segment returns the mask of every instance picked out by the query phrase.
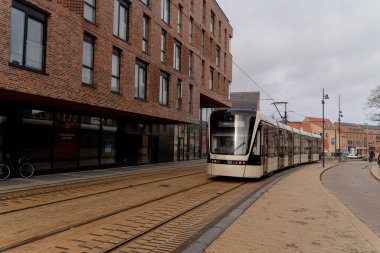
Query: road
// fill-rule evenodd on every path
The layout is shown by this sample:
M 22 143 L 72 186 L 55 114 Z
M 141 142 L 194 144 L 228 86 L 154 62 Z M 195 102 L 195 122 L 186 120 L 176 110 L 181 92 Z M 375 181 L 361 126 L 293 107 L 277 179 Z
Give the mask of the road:
M 380 237 L 380 182 L 373 177 L 368 166 L 366 168 L 366 162 L 353 161 L 351 162 L 344 162 L 337 166 L 325 172 L 322 176 L 322 182 L 327 189 L 337 198 L 343 203 L 360 219 L 368 226 Z

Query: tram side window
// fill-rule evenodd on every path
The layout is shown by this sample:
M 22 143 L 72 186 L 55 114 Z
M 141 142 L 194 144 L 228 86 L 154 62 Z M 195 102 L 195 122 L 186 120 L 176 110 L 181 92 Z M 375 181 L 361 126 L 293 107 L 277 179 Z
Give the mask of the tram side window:
M 293 134 L 292 132 L 288 132 L 287 141 L 288 143 L 289 155 L 292 155 L 293 153 Z
M 294 155 L 299 155 L 300 153 L 300 135 L 298 134 L 294 134 Z
M 273 157 L 277 156 L 278 150 L 278 130 L 274 127 L 269 127 L 268 136 L 268 157 Z
M 317 154 L 318 152 L 318 140 L 316 138 L 312 138 L 312 152 L 313 154 Z
M 254 144 L 252 150 L 252 155 L 261 155 L 260 148 L 261 150 L 261 129 L 258 129 L 257 133 L 256 134 Z

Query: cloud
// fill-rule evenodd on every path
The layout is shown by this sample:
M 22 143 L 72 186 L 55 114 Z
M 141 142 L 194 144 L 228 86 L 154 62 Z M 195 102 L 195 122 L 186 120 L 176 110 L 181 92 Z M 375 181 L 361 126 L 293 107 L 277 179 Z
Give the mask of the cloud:
M 341 106 L 344 112 L 346 121 L 361 123 L 368 120 L 366 117 L 369 111 L 365 106 L 370 90 L 380 83 L 380 35 L 378 26 L 380 22 L 380 1 L 376 0 L 359 1 L 355 0 L 262 0 L 250 1 L 246 0 L 218 0 L 234 29 L 234 37 L 232 43 L 233 60 L 261 85 L 276 100 L 289 102 L 292 110 L 304 115 L 321 116 L 322 87 L 332 97 L 326 104 L 326 116 L 335 121 L 337 116 L 338 106 L 338 95 L 341 95 Z M 259 90 L 238 69 L 234 67 L 232 91 Z

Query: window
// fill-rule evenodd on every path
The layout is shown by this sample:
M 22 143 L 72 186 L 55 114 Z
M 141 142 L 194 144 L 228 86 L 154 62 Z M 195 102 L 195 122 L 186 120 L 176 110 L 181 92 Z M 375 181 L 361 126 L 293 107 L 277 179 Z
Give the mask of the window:
M 221 36 L 222 30 L 221 25 L 222 27 L 221 22 L 220 20 L 219 23 L 218 30 L 219 34 L 218 32 L 219 40 L 220 41 L 221 40 Z
M 93 23 L 95 23 L 96 4 L 96 0 L 84 0 L 84 18 L 89 21 Z
M 159 98 L 159 102 L 161 105 L 168 106 L 168 93 L 169 79 L 169 75 L 166 73 L 165 72 L 161 72 L 160 79 L 160 83 Z
M 178 79 L 177 86 L 177 98 L 176 109 L 178 110 L 182 110 L 182 80 Z
M 135 70 L 135 98 L 143 100 L 146 100 L 147 77 L 147 64 L 144 62 L 137 60 L 136 59 Z
M 190 18 L 189 29 L 189 43 L 192 43 L 193 41 L 193 24 L 194 20 L 191 16 Z
M 114 0 L 114 19 L 113 30 L 113 34 L 120 38 L 124 40 L 128 40 L 129 28 L 129 7 L 128 3 L 122 0 Z
M 120 50 L 119 50 L 115 48 L 113 49 L 112 60 L 112 77 L 111 86 L 111 90 L 115 92 L 120 92 L 120 53 L 121 55 Z
M 191 51 L 190 51 L 189 56 L 189 77 L 192 77 L 193 75 L 194 58 L 193 52 Z
M 13 1 L 11 21 L 10 59 L 10 64 L 44 72 L 45 65 L 46 25 L 47 20 L 45 15 L 19 2 Z
M 213 40 L 214 39 L 210 38 L 210 48 L 209 55 L 210 53 L 210 58 L 212 58 L 213 46 Z
M 205 43 L 205 30 L 202 30 L 201 42 L 202 52 L 204 51 Z
M 228 46 L 228 52 L 231 52 L 231 41 L 232 37 L 230 36 L 229 35 Z
M 221 87 L 220 86 L 220 74 L 218 71 L 217 78 L 217 84 L 218 94 L 220 94 Z
M 170 0 L 161 0 L 161 19 L 165 22 L 169 24 L 170 20 Z
M 93 81 L 94 61 L 94 38 L 91 37 L 87 35 L 84 35 L 83 47 L 83 51 L 82 72 L 82 83 L 85 84 L 89 85 L 93 85 Z
M 181 70 L 181 44 L 176 39 L 174 42 L 174 47 L 173 68 L 179 71 Z
M 143 35 L 142 42 L 142 51 L 146 53 L 148 52 L 148 45 L 149 27 L 149 17 L 145 16 L 143 16 L 143 24 L 142 37 Z
M 164 30 L 162 30 L 161 35 L 161 48 L 160 46 L 161 54 L 161 62 L 165 62 L 165 58 L 166 46 L 166 31 Z
M 215 15 L 211 10 L 210 25 L 210 30 L 213 34 L 215 30 Z
M 203 0 L 203 5 L 202 6 L 203 12 L 203 16 L 202 20 L 205 25 L 206 21 L 206 2 L 207 1 Z
M 209 83 L 209 89 L 212 90 L 213 90 L 214 79 L 213 74 L 214 74 L 214 70 L 211 66 L 210 70 Z
M 224 41 L 225 43 L 225 48 L 226 50 L 228 46 L 227 39 L 227 29 L 225 29 Z
M 182 20 L 183 8 L 180 4 L 178 7 L 177 18 L 177 32 L 180 34 L 182 34 Z
M 227 55 L 228 54 L 224 53 L 224 70 L 225 74 L 227 70 Z
M 149 6 L 149 0 L 141 0 L 141 2 L 145 4 L 147 6 Z
M 190 84 L 189 87 L 189 113 L 192 113 L 193 111 L 193 85 Z
M 216 64 L 219 68 L 220 66 L 220 50 L 219 46 L 217 46 L 216 51 Z
M 205 78 L 205 62 L 206 61 L 202 60 L 202 80 L 206 79 Z

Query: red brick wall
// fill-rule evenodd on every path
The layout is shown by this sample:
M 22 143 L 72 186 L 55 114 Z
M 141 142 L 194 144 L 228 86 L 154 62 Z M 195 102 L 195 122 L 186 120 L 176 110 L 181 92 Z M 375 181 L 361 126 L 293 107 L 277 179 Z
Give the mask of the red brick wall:
M 232 29 L 227 21 L 213 0 L 207 0 L 206 23 L 202 24 L 202 1 L 194 1 L 194 12 L 190 11 L 189 1 L 172 0 L 170 25 L 163 22 L 160 17 L 160 0 L 151 0 L 151 6 L 147 7 L 138 0 L 131 0 L 129 44 L 113 35 L 113 0 L 97 0 L 96 24 L 92 24 L 83 18 L 83 0 L 73 0 L 69 1 L 57 0 L 50 1 L 42 0 L 29 0 L 25 2 L 42 10 L 48 14 L 46 59 L 46 74 L 41 74 L 9 66 L 10 23 L 12 1 L 0 1 L 0 34 L 0 93 L 5 90 L 34 95 L 112 109 L 123 112 L 134 113 L 190 123 L 199 123 L 200 93 L 227 106 L 230 104 L 226 94 L 218 94 L 218 90 L 210 91 L 208 87 L 209 65 L 213 66 L 216 80 L 218 72 L 229 81 L 232 77 L 231 55 L 224 46 L 224 28 L 228 29 L 228 36 L 232 35 Z M 83 36 L 85 32 L 95 37 L 94 68 L 94 87 L 83 86 L 81 81 Z M 148 63 L 148 75 L 147 102 L 134 99 L 135 62 L 136 57 Z M 111 79 L 111 61 L 113 45 L 122 50 L 121 57 L 121 73 L 120 78 L 121 94 L 116 94 L 110 91 Z M 161 69 L 170 74 L 170 84 L 169 107 L 164 107 L 159 104 L 159 78 Z M 142 38 L 142 19 L 144 14 L 150 17 L 149 46 L 148 54 L 142 52 L 141 48 Z M 182 43 L 182 68 L 180 72 L 173 69 L 173 45 L 174 37 Z M 203 55 L 200 46 L 202 28 L 207 32 L 206 41 L 206 48 L 210 37 L 214 39 L 213 54 L 211 59 L 206 49 Z M 176 90 L 177 78 L 183 79 L 183 111 L 176 111 Z M 162 27 L 167 32 L 166 64 L 161 64 L 160 59 L 160 39 Z M 182 35 L 177 34 L 176 29 L 178 1 L 183 7 L 184 13 L 182 26 L 183 30 Z M 194 51 L 194 78 L 188 78 L 189 50 Z M 193 103 L 193 113 L 188 113 L 188 87 L 190 83 L 194 86 Z M 215 35 L 209 32 L 209 17 L 211 8 L 215 14 Z M 194 27 L 193 44 L 189 44 L 189 16 L 194 17 Z M 221 63 L 220 68 L 215 65 L 215 56 L 216 44 L 221 48 Z M 202 85 L 201 73 L 202 69 L 201 63 L 203 58 L 206 63 L 206 86 Z M 223 58 L 226 51 L 228 56 L 226 73 L 224 73 Z M 222 23 L 222 35 L 220 41 L 218 35 L 219 19 Z

